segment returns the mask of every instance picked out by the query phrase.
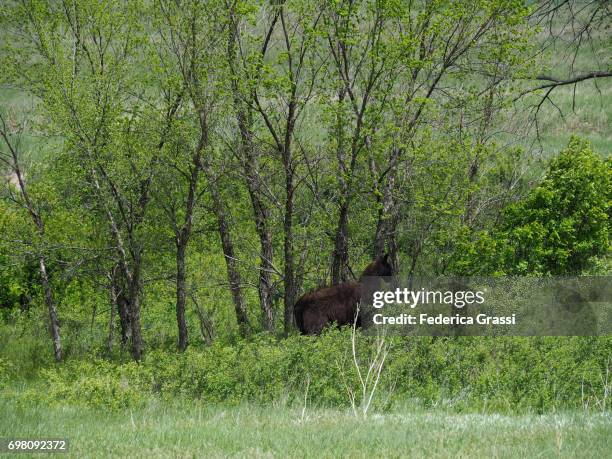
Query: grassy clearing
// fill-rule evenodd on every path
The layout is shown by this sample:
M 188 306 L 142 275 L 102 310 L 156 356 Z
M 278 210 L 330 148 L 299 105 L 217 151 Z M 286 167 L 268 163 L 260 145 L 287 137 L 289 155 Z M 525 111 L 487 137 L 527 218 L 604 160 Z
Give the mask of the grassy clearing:
M 583 83 L 577 91 L 574 105 L 573 86 L 561 87 L 551 94 L 551 99 L 560 110 L 548 103 L 539 116 L 541 137 L 541 146 L 547 158 L 563 149 L 572 134 L 580 135 L 591 142 L 595 151 L 607 158 L 610 154 L 610 148 L 612 144 L 612 132 L 609 128 L 609 121 L 612 117 L 612 104 L 608 103 L 612 97 L 612 81 L 602 81 L 598 83 L 592 82 Z
M 559 86 L 550 93 L 550 98 L 544 102 L 538 115 L 540 136 L 537 140 L 532 118 L 532 130 L 523 140 L 526 146 L 533 145 L 544 153 L 544 158 L 548 158 L 563 149 L 573 133 L 589 140 L 595 151 L 607 158 L 611 153 L 612 133 L 609 127 L 612 116 L 612 106 L 609 102 L 612 96 L 612 78 L 602 78 L 581 82 L 575 86 L 571 85 Z M 610 49 L 612 38 L 605 28 L 593 30 L 587 43 L 582 42 L 577 54 L 575 48 L 567 45 L 574 42 L 575 29 L 568 25 L 569 18 L 567 12 L 563 12 L 555 18 L 553 26 L 554 35 L 560 38 L 551 42 L 550 29 L 545 25 L 536 39 L 544 50 L 539 63 L 542 67 L 538 73 L 561 79 L 566 79 L 595 70 L 604 70 L 610 67 Z M 524 111 L 532 115 L 535 108 L 547 91 L 541 90 L 536 94 L 523 98 L 517 106 L 519 112 Z
M 404 409 L 382 414 L 375 414 L 364 420 L 355 418 L 347 411 L 270 406 L 264 407 L 251 405 L 228 408 L 205 406 L 196 402 L 170 404 L 153 400 L 143 409 L 111 412 L 60 405 L 53 407 L 23 406 L 9 400 L 0 401 L 0 437 L 67 437 L 71 443 L 69 457 L 375 457 L 606 457 L 612 448 L 612 412 L 585 414 L 577 412 L 541 415 L 504 416 L 496 414 L 451 414 L 440 411 L 427 412 Z

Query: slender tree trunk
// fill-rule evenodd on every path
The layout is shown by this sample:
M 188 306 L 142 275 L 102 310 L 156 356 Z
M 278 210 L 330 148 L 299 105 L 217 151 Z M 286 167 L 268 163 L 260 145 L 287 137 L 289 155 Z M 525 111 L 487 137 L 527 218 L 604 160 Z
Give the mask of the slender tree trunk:
M 341 184 L 341 203 L 338 215 L 338 222 L 336 226 L 334 241 L 334 248 L 332 256 L 331 272 L 332 276 L 332 282 L 334 285 L 344 282 L 349 279 L 351 274 L 349 268 L 349 252 L 348 248 L 349 236 L 349 230 L 348 226 L 351 198 L 352 178 L 349 178 L 345 183 Z M 354 164 L 355 154 L 350 171 L 351 177 L 354 173 Z
M 134 255 L 134 265 L 132 271 L 132 276 L 130 280 L 129 291 L 129 307 L 130 315 L 132 354 L 134 360 L 139 361 L 141 360 L 143 351 L 143 342 L 141 333 L 140 312 L 140 296 L 142 279 L 141 278 L 141 255 L 140 250 L 136 247 Z
M 335 285 L 348 280 L 350 274 L 348 270 L 348 220 L 349 208 L 348 203 L 344 202 L 340 207 L 335 239 L 332 263 L 332 284 Z
M 132 347 L 132 357 L 137 361 L 141 361 L 143 350 L 143 344 L 140 325 L 140 299 L 138 295 L 132 297 L 130 304 L 131 333 Z
M 284 232 L 284 284 L 285 288 L 284 297 L 284 328 L 285 334 L 288 334 L 294 326 L 294 316 L 293 312 L 296 299 L 297 289 L 295 275 L 293 245 L 293 193 L 294 189 L 293 176 L 293 172 L 289 164 L 285 166 L 286 179 L 286 195 L 284 222 L 283 226 Z
M 5 119 L 0 117 L 1 124 L 0 135 L 6 143 L 11 155 L 13 172 L 17 178 L 20 191 L 26 208 L 35 225 L 41 239 L 43 239 L 45 234 L 43 219 L 38 212 L 26 189 L 26 185 L 20 167 L 18 151 L 9 139 Z M 55 359 L 59 362 L 62 358 L 62 353 L 59 322 L 57 314 L 57 310 L 52 291 L 47 271 L 45 255 L 40 251 L 38 255 L 39 269 L 45 301 L 48 311 L 50 322 L 50 331 L 52 339 Z
M 141 359 L 143 345 L 140 326 L 140 297 L 141 287 L 141 263 L 142 251 L 134 239 L 133 228 L 128 234 L 128 238 L 130 242 L 130 256 L 132 263 L 131 270 L 128 261 L 128 257 L 122 236 L 116 221 L 112 213 L 104 201 L 102 201 L 105 214 L 108 220 L 112 235 L 115 240 L 119 257 L 119 266 L 124 280 L 127 286 L 128 293 L 126 298 L 129 314 L 128 313 L 130 335 L 132 346 L 132 353 L 133 357 L 137 362 Z M 95 169 L 91 169 L 92 182 L 96 189 L 100 194 L 100 199 L 104 199 Z M 146 205 L 146 201 L 142 195 L 139 203 L 143 209 Z
M 392 251 L 392 244 L 390 240 L 394 231 L 393 224 L 393 220 L 391 216 L 395 203 L 393 197 L 393 192 L 395 184 L 395 169 L 390 170 L 385 181 L 382 193 L 377 194 L 378 214 L 377 223 L 374 238 L 374 257 L 382 256 L 385 252 L 385 245 L 389 244 L 389 251 Z
M 124 351 L 131 338 L 131 333 L 130 314 L 129 303 L 128 299 L 124 293 L 120 293 L 118 297 L 116 306 L 119 314 L 121 331 L 121 350 Z
M 385 215 L 380 211 L 379 211 L 375 233 L 374 238 L 374 256 L 377 257 L 383 254 L 385 249 L 386 230 L 385 226 Z
M 489 90 L 484 101 L 483 114 L 476 140 L 475 155 L 471 162 L 467 173 L 468 177 L 468 190 L 464 220 L 465 224 L 471 228 L 474 224 L 474 222 L 478 199 L 477 195 L 473 190 L 474 185 L 478 180 L 478 176 L 481 164 L 481 149 L 485 146 L 487 132 L 489 131 L 496 108 L 495 106 L 496 82 L 498 78 L 498 68 L 496 67 Z
M 129 300 L 124 287 L 127 283 L 123 282 L 119 283 L 115 277 L 114 289 L 117 293 L 115 306 L 119 315 L 121 334 L 121 350 L 124 351 L 131 338 L 131 328 L 130 313 Z
M 211 193 L 213 200 L 214 211 L 217 218 L 218 228 L 219 232 L 226 264 L 231 293 L 238 325 L 242 336 L 246 336 L 250 331 L 250 327 L 241 289 L 242 285 L 241 277 L 237 266 L 233 241 L 230 231 L 219 190 L 212 179 Z M 210 178 L 210 170 L 208 172 Z
M 55 358 L 58 363 L 62 358 L 62 352 L 60 334 L 58 317 L 57 316 L 57 311 L 53 297 L 46 267 L 46 261 L 44 255 L 39 255 L 39 265 L 42 284 L 45 298 L 45 302 L 47 306 L 50 320 L 50 330 L 52 338 Z
M 109 288 L 110 303 L 109 318 L 109 332 L 107 341 L 107 345 L 109 353 L 111 353 L 113 348 L 114 337 L 115 323 L 115 316 L 117 309 L 117 303 L 118 293 L 115 287 L 114 280 L 114 273 L 108 275 L 110 283 Z
M 178 329 L 178 348 L 181 353 L 187 348 L 188 342 L 188 332 L 185 315 L 186 295 L 186 279 L 185 256 L 187 241 L 182 238 L 177 238 L 176 265 L 177 272 L 176 275 L 176 313 Z
M 109 275 L 110 285 L 111 309 L 119 314 L 119 318 L 121 335 L 120 342 L 122 351 L 124 351 L 131 337 L 131 331 L 129 305 L 129 301 L 125 289 L 126 283 L 122 273 L 120 263 L 117 263 Z M 113 329 L 114 327 L 114 312 L 110 315 L 113 319 Z
M 178 331 L 178 351 L 184 352 L 188 345 L 188 331 L 185 314 L 186 304 L 186 252 L 190 240 L 195 207 L 198 182 L 201 168 L 201 153 L 207 141 L 207 132 L 204 124 L 200 141 L 192 159 L 193 165 L 189 182 L 189 187 L 185 210 L 185 217 L 183 225 L 180 229 L 176 231 L 176 312 Z
M 274 318 L 272 302 L 273 286 L 272 282 L 273 262 L 273 250 L 272 239 L 269 228 L 269 216 L 270 212 L 262 196 L 261 187 L 261 180 L 259 173 L 258 157 L 253 145 L 252 122 L 251 108 L 242 102 L 242 96 L 237 83 L 236 58 L 236 47 L 238 32 L 234 10 L 230 9 L 230 17 L 232 21 L 232 29 L 228 37 L 227 57 L 232 76 L 233 103 L 240 134 L 241 146 L 241 161 L 252 206 L 256 229 L 259 238 L 260 248 L 260 254 L 258 290 L 263 328 L 271 332 L 274 328 Z
M 245 133 L 242 136 L 243 147 L 246 151 L 246 161 L 244 161 L 244 169 L 247 179 L 247 186 L 253 209 L 256 230 L 259 238 L 260 248 L 260 258 L 259 269 L 258 290 L 263 327 L 270 332 L 274 329 L 274 319 L 272 303 L 272 294 L 273 250 L 272 239 L 269 228 L 269 210 L 261 197 L 261 180 L 258 174 L 258 163 L 253 151 L 253 147 L 250 143 L 250 139 Z M 244 144 L 248 141 L 248 145 Z
M 420 249 L 417 249 L 413 248 L 410 255 L 411 255 L 411 260 L 410 267 L 408 275 L 409 283 L 409 288 L 412 289 L 418 260 L 420 253 Z
M 467 226 L 471 228 L 474 222 L 476 206 L 477 204 L 477 196 L 471 188 L 476 181 L 479 168 L 479 159 L 477 154 L 470 165 L 468 171 L 468 190 L 466 200 L 466 206 L 464 216 L 464 222 Z
M 338 177 L 340 190 L 340 206 L 334 242 L 334 247 L 332 263 L 332 284 L 338 284 L 347 280 L 350 276 L 349 263 L 348 241 L 349 235 L 348 222 L 351 200 L 352 202 L 353 184 L 357 162 L 357 158 L 360 151 L 361 133 L 363 121 L 363 116 L 367 99 L 365 96 L 364 98 L 361 109 L 355 113 L 357 119 L 355 128 L 352 135 L 350 151 L 350 157 L 346 159 L 346 153 L 344 149 L 344 134 L 341 125 L 344 121 L 338 120 L 337 134 L 343 137 L 338 142 L 337 156 L 339 169 Z M 339 93 L 339 98 L 343 97 L 344 89 Z
M 177 347 L 180 352 L 184 352 L 188 345 L 188 331 L 185 314 L 186 306 L 186 282 L 187 278 L 186 271 L 186 254 L 191 235 L 191 233 L 195 203 L 196 190 L 198 181 L 200 164 L 200 153 L 198 152 L 194 158 L 194 168 L 192 172 L 186 206 L 186 212 L 184 224 L 181 229 L 176 231 L 176 313 L 178 332 L 178 340 Z
M 197 315 L 199 320 L 201 336 L 208 347 L 212 344 L 214 335 L 213 331 L 213 327 L 211 321 L 207 315 L 204 311 L 200 306 L 196 304 L 195 309 Z
M 348 189 L 348 174 L 346 161 L 345 140 L 345 128 L 346 120 L 339 110 L 336 116 L 336 138 L 338 143 L 336 153 L 339 168 L 338 179 L 341 196 L 341 203 L 339 208 L 338 219 L 334 241 L 334 247 L 332 255 L 331 272 L 331 281 L 334 286 L 348 279 L 348 219 L 349 207 L 347 199 Z M 338 91 L 338 105 L 342 105 L 346 96 L 346 90 L 343 83 Z
M 273 262 L 273 250 L 272 239 L 269 227 L 269 209 L 263 199 L 261 190 L 262 186 L 259 174 L 259 165 L 252 141 L 252 134 L 247 121 L 247 116 L 239 106 L 239 101 L 235 102 L 241 137 L 241 144 L 243 156 L 242 161 L 244 173 L 246 177 L 246 183 L 252 206 L 256 229 L 260 245 L 260 254 L 258 290 L 263 327 L 270 332 L 274 329 L 274 319 L 272 303 L 273 286 L 272 282 Z
M 259 270 L 258 291 L 262 316 L 262 321 L 265 329 L 272 332 L 274 328 L 274 318 L 272 301 L 273 287 L 271 275 L 273 270 L 272 262 L 273 258 L 273 250 L 271 234 L 268 228 L 268 210 L 262 207 L 260 210 L 255 211 L 255 218 L 257 231 L 260 242 L 260 263 Z M 254 203 L 254 209 L 258 208 Z
M 191 174 L 189 180 L 187 197 L 185 207 L 185 217 L 181 228 L 175 230 L 176 242 L 176 313 L 178 329 L 178 348 L 181 353 L 188 347 L 188 330 L 185 317 L 186 301 L 186 252 L 190 241 L 197 198 L 198 186 L 201 171 L 203 167 L 201 159 L 203 151 L 208 142 L 208 129 L 205 116 L 202 116 L 200 125 L 201 131 L 200 139 L 192 158 Z

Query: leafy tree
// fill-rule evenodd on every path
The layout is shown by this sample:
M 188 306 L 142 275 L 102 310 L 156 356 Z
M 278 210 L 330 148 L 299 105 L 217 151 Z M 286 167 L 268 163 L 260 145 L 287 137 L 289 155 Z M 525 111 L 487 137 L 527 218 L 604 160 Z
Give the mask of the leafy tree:
M 523 199 L 507 207 L 499 224 L 493 231 L 480 233 L 478 239 L 463 245 L 464 254 L 454 267 L 457 272 L 467 273 L 529 274 L 546 275 L 580 274 L 593 267 L 598 257 L 603 257 L 609 254 L 611 204 L 612 194 L 612 161 L 603 159 L 593 152 L 588 142 L 573 136 L 566 149 L 552 160 L 542 181 Z

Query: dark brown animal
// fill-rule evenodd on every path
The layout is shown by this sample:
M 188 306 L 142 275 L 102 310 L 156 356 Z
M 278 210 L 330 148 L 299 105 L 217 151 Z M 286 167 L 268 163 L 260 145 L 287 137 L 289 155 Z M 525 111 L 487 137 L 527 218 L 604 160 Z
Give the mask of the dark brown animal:
M 313 291 L 302 296 L 295 305 L 294 312 L 296 323 L 301 333 L 305 335 L 319 334 L 326 325 L 335 323 L 339 326 L 354 324 L 357 307 L 365 290 L 364 279 L 368 277 L 387 277 L 392 275 L 392 268 L 388 261 L 388 253 L 382 257 L 378 257 L 363 272 L 358 282 L 347 282 Z M 358 316 L 356 325 L 361 327 L 361 320 Z

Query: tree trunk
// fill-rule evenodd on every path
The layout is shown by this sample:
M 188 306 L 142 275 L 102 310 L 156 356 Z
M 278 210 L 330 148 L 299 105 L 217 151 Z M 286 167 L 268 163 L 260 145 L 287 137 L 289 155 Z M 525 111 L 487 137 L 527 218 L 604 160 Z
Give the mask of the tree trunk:
M 176 280 L 176 313 L 178 329 L 178 348 L 181 353 L 187 348 L 188 342 L 188 332 L 185 315 L 186 295 L 186 280 L 185 257 L 187 241 L 180 236 L 177 241 L 176 263 L 177 267 Z
M 268 227 L 268 216 L 267 209 L 263 209 L 256 211 L 255 218 L 257 230 L 260 242 L 260 259 L 258 289 L 263 326 L 267 331 L 274 331 L 274 318 L 272 301 L 273 287 L 271 276 L 273 269 L 272 263 L 273 257 L 273 252 L 272 239 Z
M 55 359 L 59 362 L 62 358 L 62 353 L 59 322 L 57 315 L 57 309 L 54 300 L 46 266 L 46 260 L 44 255 L 41 250 L 38 256 L 40 277 L 46 305 L 48 310 L 50 322 L 50 331 L 52 339 Z M 18 152 L 10 141 L 6 131 L 6 124 L 3 118 L 0 118 L 3 126 L 0 133 L 11 153 L 13 173 L 17 176 L 18 185 L 26 208 L 36 227 L 40 237 L 44 239 L 44 223 L 29 196 L 19 163 L 19 157 Z
M 273 262 L 273 250 L 272 239 L 269 228 L 269 216 L 270 212 L 263 199 L 261 191 L 261 179 L 258 174 L 259 166 L 253 147 L 251 138 L 252 134 L 244 121 L 245 114 L 240 112 L 237 116 L 240 128 L 243 154 L 242 163 L 252 207 L 256 229 L 260 243 L 258 291 L 263 328 L 269 331 L 274 330 L 274 318 L 272 302 L 273 286 L 272 282 Z
M 228 60 L 232 74 L 233 105 L 240 133 L 241 147 L 241 161 L 246 179 L 246 183 L 252 205 L 256 229 L 260 244 L 260 256 L 258 290 L 263 327 L 270 332 L 274 329 L 274 317 L 272 303 L 273 288 L 272 284 L 273 260 L 273 245 L 268 223 L 270 211 L 266 205 L 261 192 L 261 179 L 259 175 L 258 157 L 253 145 L 252 122 L 251 108 L 242 102 L 242 97 L 236 79 L 237 75 L 235 67 L 237 31 L 234 23 L 234 28 L 228 38 Z M 235 13 L 231 11 L 232 18 Z
M 246 179 L 246 183 L 253 210 L 254 219 L 260 245 L 258 291 L 263 328 L 269 331 L 274 330 L 274 317 L 272 303 L 273 286 L 272 282 L 273 262 L 273 250 L 272 239 L 269 228 L 269 216 L 270 212 L 262 197 L 261 188 L 261 179 L 258 174 L 259 165 L 254 152 L 251 138 L 252 134 L 245 120 L 246 115 L 240 111 L 237 116 L 240 128 L 243 158 L 241 158 Z
M 122 328 L 125 326 L 124 319 L 129 321 L 130 336 L 132 344 L 132 353 L 133 357 L 137 362 L 141 359 L 143 346 L 140 325 L 140 304 L 139 299 L 141 288 L 141 264 L 142 250 L 133 237 L 134 228 L 132 227 L 128 233 L 128 237 L 130 242 L 130 256 L 132 263 L 132 270 L 128 264 L 128 258 L 121 233 L 112 213 L 104 201 L 102 201 L 104 210 L 111 230 L 112 235 L 115 240 L 117 252 L 119 256 L 118 264 L 121 270 L 122 276 L 127 286 L 128 294 L 125 299 L 128 307 L 124 308 L 129 313 L 122 313 L 122 308 L 119 309 L 122 321 Z M 100 194 L 100 198 L 104 199 L 97 176 L 96 170 L 92 168 L 91 173 L 92 183 Z M 139 199 L 142 210 L 141 218 L 144 214 L 144 207 L 146 207 L 146 194 Z
M 273 263 L 273 250 L 272 239 L 269 228 L 269 210 L 262 197 L 261 188 L 261 179 L 258 174 L 259 166 L 256 154 L 253 147 L 250 117 L 246 112 L 240 101 L 237 87 L 234 87 L 234 106 L 241 136 L 242 161 L 244 173 L 246 177 L 246 183 L 252 206 L 256 229 L 260 244 L 260 255 L 258 287 L 261 314 L 263 327 L 270 332 L 274 330 L 274 317 L 272 301 L 273 287 L 272 281 Z
M 46 261 L 44 255 L 39 255 L 39 265 L 42 285 L 44 292 L 45 302 L 47 306 L 50 320 L 50 330 L 52 338 L 54 351 L 55 360 L 59 362 L 62 358 L 62 354 L 60 334 L 59 325 L 56 306 L 54 301 L 46 267 Z
M 217 218 L 218 228 L 224 254 L 232 298 L 234 305 L 238 325 L 242 336 L 246 336 L 250 331 L 250 327 L 246 310 L 241 290 L 242 283 L 240 274 L 237 266 L 233 242 L 227 221 L 223 204 L 217 185 L 211 179 L 211 193 L 213 200 L 214 211 Z
M 294 326 L 294 316 L 293 312 L 297 291 L 295 276 L 293 246 L 293 172 L 290 166 L 286 166 L 286 196 L 284 222 L 284 283 L 285 287 L 284 298 L 284 328 L 285 334 L 288 334 Z
M 128 344 L 130 340 L 131 336 L 131 327 L 130 318 L 129 301 L 124 293 L 120 293 L 118 297 L 116 306 L 119 314 L 121 331 L 121 346 L 122 352 Z
M 189 178 L 184 220 L 181 228 L 175 230 L 176 244 L 176 313 L 178 329 L 178 351 L 184 352 L 188 345 L 188 332 L 185 315 L 186 301 L 186 272 L 185 261 L 187 248 L 190 240 L 197 198 L 198 185 L 203 164 L 201 160 L 203 151 L 208 143 L 208 128 L 206 114 L 200 113 L 200 139 L 192 157 L 191 173 Z
M 132 345 L 132 353 L 133 357 L 136 361 L 140 361 L 142 357 L 143 347 L 143 343 L 141 334 L 140 323 L 140 300 L 138 294 L 131 299 L 130 304 L 131 335 Z
M 108 275 L 110 283 L 109 287 L 110 301 L 109 332 L 107 341 L 107 345 L 109 353 L 111 353 L 113 348 L 114 337 L 115 323 L 115 317 L 117 305 L 118 292 L 115 288 L 115 285 L 113 279 L 113 274 Z
M 201 334 L 204 341 L 209 347 L 212 344 L 214 335 L 212 322 L 204 311 L 200 306 L 196 304 L 195 306 L 195 310 L 199 320 Z
M 131 330 L 132 354 L 134 360 L 139 361 L 141 360 L 143 351 L 143 344 L 141 332 L 140 315 L 140 302 L 141 280 L 141 256 L 140 252 L 137 248 L 136 250 L 133 269 L 129 289 L 129 305 Z
M 260 244 L 260 255 L 258 289 L 263 328 L 271 332 L 274 328 L 274 317 L 272 303 L 273 286 L 272 282 L 273 262 L 273 250 L 272 239 L 269 228 L 269 216 L 270 212 L 262 197 L 261 188 L 261 179 L 258 172 L 259 168 L 258 160 L 252 142 L 252 134 L 246 120 L 247 115 L 237 107 L 237 116 L 241 134 L 242 151 L 244 157 L 242 162 L 248 190 L 252 206 L 256 229 Z M 239 108 L 239 101 L 234 104 Z
M 389 252 L 393 252 L 392 248 L 395 244 L 390 241 L 394 232 L 392 215 L 394 204 L 393 193 L 395 182 L 395 168 L 390 170 L 385 181 L 384 188 L 381 195 L 377 193 L 377 199 L 379 208 L 378 213 L 377 224 L 374 239 L 374 257 L 382 256 L 385 252 L 385 245 L 388 244 L 389 248 Z
M 348 268 L 348 215 L 349 209 L 347 203 L 343 203 L 340 208 L 338 222 L 335 239 L 332 263 L 332 284 L 335 285 L 344 282 L 348 279 L 350 274 Z
M 46 266 L 46 260 L 44 255 L 40 252 L 39 257 L 39 268 L 45 301 L 48 310 L 50 322 L 49 326 L 53 344 L 55 360 L 59 362 L 62 358 L 62 354 L 60 332 L 56 306 L 54 300 Z M 24 181 L 18 164 L 16 152 L 13 155 L 15 175 L 17 175 L 19 186 L 27 208 L 38 230 L 39 236 L 44 237 L 44 225 L 42 219 L 36 210 L 26 190 Z
M 120 263 L 116 265 L 109 275 L 110 285 L 111 309 L 119 314 L 119 318 L 121 335 L 120 341 L 121 345 L 121 350 L 124 351 L 131 337 L 131 330 L 129 304 L 129 300 L 126 294 L 125 289 L 126 282 L 123 278 Z M 111 314 L 114 326 L 114 314 Z
M 346 120 L 339 111 L 336 115 L 336 138 L 338 143 L 336 153 L 338 164 L 338 179 L 341 196 L 338 218 L 334 241 L 334 248 L 332 253 L 331 272 L 331 281 L 334 286 L 348 279 L 348 221 L 349 205 L 348 201 L 349 181 L 346 159 L 345 142 L 345 128 Z M 346 89 L 343 83 L 338 91 L 338 104 L 342 105 L 346 95 Z
M 477 201 L 477 196 L 472 189 L 476 181 L 479 168 L 479 159 L 477 154 L 470 165 L 468 171 L 468 190 L 466 200 L 466 204 L 464 216 L 464 224 L 470 228 L 473 226 Z

